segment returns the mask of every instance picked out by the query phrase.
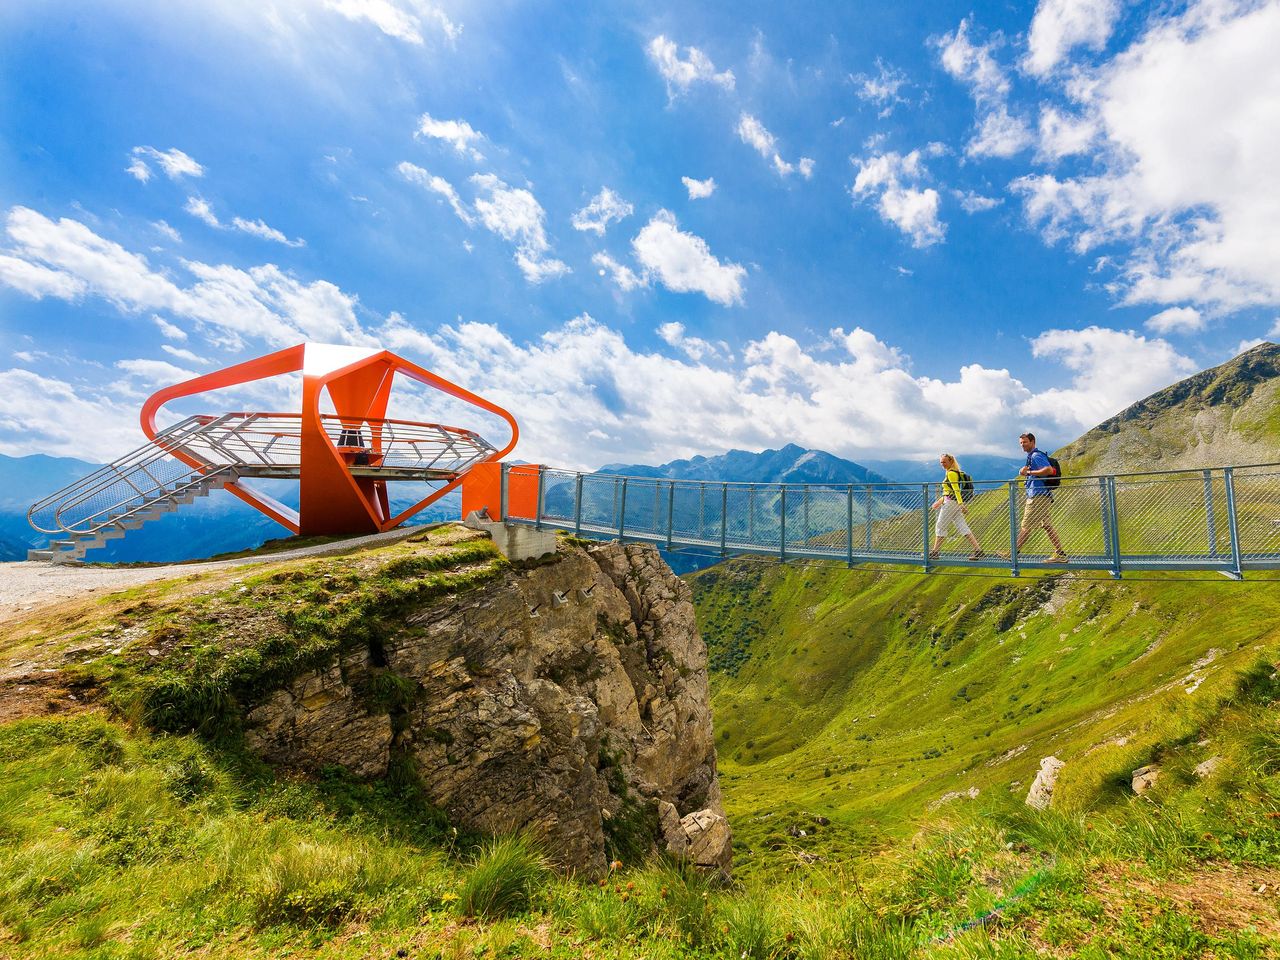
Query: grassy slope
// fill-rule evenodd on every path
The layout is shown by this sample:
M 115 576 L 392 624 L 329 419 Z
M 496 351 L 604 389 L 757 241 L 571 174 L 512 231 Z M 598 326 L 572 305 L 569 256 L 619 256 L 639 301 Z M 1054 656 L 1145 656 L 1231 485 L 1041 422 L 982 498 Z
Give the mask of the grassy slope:
M 739 561 L 714 568 L 693 578 L 700 623 L 714 663 L 713 694 L 722 780 L 744 872 L 774 872 L 779 862 L 768 848 L 854 853 L 906 832 L 943 794 L 976 788 L 983 794 L 1025 795 L 1041 758 L 1054 754 L 1066 762 L 1054 804 L 1078 810 L 1116 795 L 1130 771 L 1153 758 L 1156 748 L 1195 710 L 1220 698 L 1260 656 L 1280 656 L 1280 592 L 1272 582 L 1077 582 L 1064 575 L 1017 581 L 859 572 L 830 567 L 797 568 Z M 810 836 L 793 838 L 784 831 L 799 824 Z M 815 815 L 834 821 L 813 831 Z

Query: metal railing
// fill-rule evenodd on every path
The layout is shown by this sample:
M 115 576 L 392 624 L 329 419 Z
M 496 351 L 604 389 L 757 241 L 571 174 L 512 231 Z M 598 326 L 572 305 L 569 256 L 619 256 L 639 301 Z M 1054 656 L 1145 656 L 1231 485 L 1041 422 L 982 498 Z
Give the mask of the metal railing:
M 987 556 L 970 561 L 971 544 L 958 534 L 945 539 L 937 556 L 930 556 L 937 520 L 938 483 L 798 484 L 684 481 L 577 472 L 544 467 L 535 474 L 503 474 L 502 504 L 534 503 L 532 510 L 504 506 L 504 520 L 566 530 L 584 536 L 646 541 L 671 549 L 774 556 L 781 560 L 814 559 L 842 561 L 850 565 L 872 563 L 1000 568 L 1016 575 L 1022 568 L 1060 568 L 1048 531 L 1036 525 L 1020 538 L 1027 497 L 1023 480 L 977 481 L 967 503 L 967 523 Z M 1238 579 L 1247 569 L 1280 569 L 1280 463 L 1104 476 L 1064 477 L 1053 492 L 1048 518 L 1072 568 L 1097 569 L 1116 577 L 1133 570 L 1213 570 Z M 511 484 L 536 484 L 536 490 L 512 497 Z
M 233 412 L 218 416 L 200 415 L 190 417 L 158 433 L 155 439 L 35 503 L 27 513 L 30 526 L 44 533 L 82 533 L 121 523 L 152 504 L 178 496 L 220 477 L 230 483 L 242 477 L 295 477 L 301 466 L 301 416 L 297 414 Z M 440 424 L 376 418 L 357 419 L 326 415 L 320 417 L 325 433 L 353 470 L 368 476 L 436 482 L 451 480 L 496 451 L 492 445 L 472 431 Z

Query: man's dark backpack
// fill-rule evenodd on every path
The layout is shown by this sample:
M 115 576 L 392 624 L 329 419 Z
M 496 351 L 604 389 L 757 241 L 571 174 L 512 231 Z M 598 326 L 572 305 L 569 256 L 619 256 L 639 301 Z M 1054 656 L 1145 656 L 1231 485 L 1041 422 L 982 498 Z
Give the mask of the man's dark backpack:
M 1055 489 L 1060 486 L 1062 475 L 1062 470 L 1060 462 L 1055 458 L 1037 448 L 1031 452 L 1038 452 L 1044 454 L 1049 464 L 1053 469 L 1053 474 L 1042 478 L 1044 484 L 1047 489 Z M 1028 467 L 1031 463 L 1031 455 L 1028 455 Z

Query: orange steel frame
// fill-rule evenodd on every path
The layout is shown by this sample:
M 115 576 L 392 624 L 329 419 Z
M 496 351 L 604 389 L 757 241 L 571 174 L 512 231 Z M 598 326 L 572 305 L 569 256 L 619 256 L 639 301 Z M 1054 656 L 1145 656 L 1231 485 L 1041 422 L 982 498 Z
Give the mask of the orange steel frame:
M 342 425 L 358 429 L 364 422 L 384 419 L 395 374 L 403 375 L 503 418 L 512 429 L 507 446 L 490 455 L 484 462 L 499 460 L 514 448 L 520 435 L 517 423 L 509 412 L 469 391 L 383 349 L 339 368 L 307 372 L 305 361 L 307 343 L 294 346 L 156 391 L 144 404 L 140 416 L 143 432 L 153 441 L 157 434 L 155 418 L 160 408 L 171 400 L 290 373 L 304 371 L 301 421 L 300 505 L 296 520 L 285 507 L 237 482 L 225 489 L 297 534 L 312 535 L 379 532 L 394 528 L 463 482 L 461 474 L 403 512 L 391 517 L 385 480 L 353 476 L 340 451 L 323 428 L 319 402 L 326 389 Z M 178 449 L 172 455 L 196 469 L 205 464 Z M 380 426 L 370 423 L 372 449 L 376 452 L 381 446 Z

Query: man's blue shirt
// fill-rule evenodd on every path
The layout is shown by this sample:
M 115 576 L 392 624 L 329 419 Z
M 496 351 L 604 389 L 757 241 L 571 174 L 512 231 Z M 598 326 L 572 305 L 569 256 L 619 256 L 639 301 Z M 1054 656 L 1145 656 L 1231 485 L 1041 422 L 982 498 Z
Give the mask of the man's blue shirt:
M 1025 479 L 1025 490 L 1028 497 L 1044 495 L 1052 496 L 1052 491 L 1046 486 L 1045 481 L 1042 477 L 1028 475 Z M 1027 455 L 1027 466 L 1032 470 L 1038 470 L 1051 466 L 1047 455 L 1037 448 Z

